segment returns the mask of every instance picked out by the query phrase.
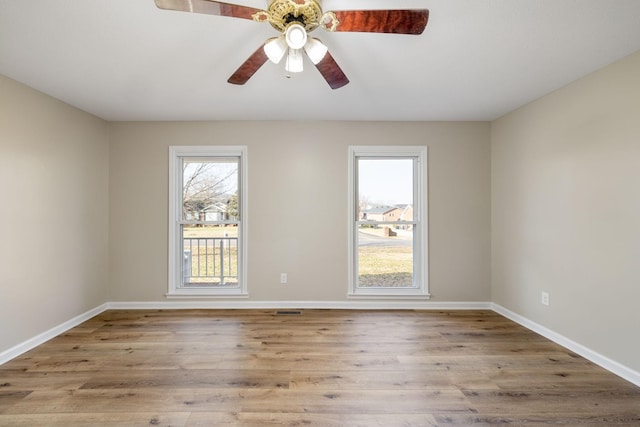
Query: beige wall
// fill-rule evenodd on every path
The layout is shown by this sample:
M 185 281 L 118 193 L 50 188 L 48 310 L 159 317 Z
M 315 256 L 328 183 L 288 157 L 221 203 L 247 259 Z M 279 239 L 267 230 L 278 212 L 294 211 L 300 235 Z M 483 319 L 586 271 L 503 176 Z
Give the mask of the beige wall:
M 0 75 L 0 353 L 105 302 L 107 282 L 108 146 L 109 129 L 107 123 Z
M 490 128 L 488 123 L 386 123 L 364 122 L 212 122 L 164 123 L 113 123 L 110 151 L 110 301 L 164 301 L 167 288 L 168 145 L 247 145 L 249 169 L 248 256 L 249 301 L 345 301 L 347 292 L 347 149 L 348 145 L 427 145 L 429 152 L 429 272 L 433 301 L 490 301 Z M 287 272 L 289 284 L 279 284 L 280 272 Z
M 499 119 L 492 124 L 492 293 L 493 301 L 628 367 L 640 372 L 640 342 L 638 338 L 640 289 L 640 52 L 625 59 Z M 541 291 L 550 292 L 550 307 L 540 305 Z

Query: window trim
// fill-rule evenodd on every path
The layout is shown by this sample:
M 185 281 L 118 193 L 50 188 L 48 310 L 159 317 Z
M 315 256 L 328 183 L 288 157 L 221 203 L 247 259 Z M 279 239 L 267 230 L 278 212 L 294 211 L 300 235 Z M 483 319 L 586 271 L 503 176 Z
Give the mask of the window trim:
M 348 298 L 356 298 L 429 299 L 428 266 L 428 251 L 427 170 L 427 146 L 349 146 L 348 153 L 348 249 L 349 256 L 348 269 Z M 357 184 L 357 161 L 360 157 L 388 159 L 412 157 L 416 158 L 418 166 L 414 176 L 414 204 L 413 208 L 414 220 L 418 229 L 414 238 L 413 252 L 414 256 L 414 280 L 418 286 L 410 288 L 357 287 L 358 262 L 357 243 Z
M 247 146 L 169 146 L 169 198 L 168 205 L 169 209 L 168 240 L 168 287 L 167 298 L 183 298 L 248 297 L 247 276 L 247 215 L 248 209 L 247 198 L 248 169 Z M 238 286 L 230 287 L 219 287 L 187 288 L 181 287 L 182 280 L 181 275 L 182 254 L 181 247 L 182 243 L 181 234 L 182 206 L 180 206 L 182 190 L 182 179 L 179 175 L 182 170 L 182 158 L 189 158 L 208 157 L 239 157 L 239 205 L 240 210 L 238 224 Z

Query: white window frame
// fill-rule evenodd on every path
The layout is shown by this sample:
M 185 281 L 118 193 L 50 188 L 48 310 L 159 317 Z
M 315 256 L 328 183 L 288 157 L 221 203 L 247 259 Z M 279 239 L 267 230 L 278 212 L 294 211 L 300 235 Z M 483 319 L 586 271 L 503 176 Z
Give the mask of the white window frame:
M 391 298 L 426 299 L 430 298 L 428 282 L 428 248 L 427 173 L 427 146 L 349 146 L 348 163 L 348 230 L 349 234 L 348 243 L 349 261 L 348 265 L 349 283 L 348 298 Z M 415 158 L 414 178 L 413 221 L 417 225 L 417 230 L 414 235 L 413 248 L 413 273 L 414 287 L 358 287 L 358 254 L 357 237 L 359 220 L 358 216 L 358 206 L 357 159 L 362 157 L 386 159 L 403 158 Z
M 166 295 L 168 298 L 221 297 L 248 297 L 247 279 L 247 181 L 247 146 L 169 146 L 169 210 L 168 261 L 168 291 Z M 197 158 L 199 157 L 207 158 L 216 157 L 239 157 L 239 189 L 238 250 L 238 286 L 228 287 L 210 287 L 194 288 L 182 287 L 182 277 L 183 243 L 181 233 L 182 225 L 186 223 L 182 218 L 182 159 L 187 158 Z

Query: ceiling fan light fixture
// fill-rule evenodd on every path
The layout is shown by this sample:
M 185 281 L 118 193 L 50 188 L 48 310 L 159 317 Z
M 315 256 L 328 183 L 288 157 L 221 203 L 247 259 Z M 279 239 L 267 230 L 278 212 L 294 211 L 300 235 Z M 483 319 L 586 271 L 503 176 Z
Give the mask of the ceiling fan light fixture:
M 284 36 L 282 36 L 277 38 L 273 38 L 264 45 L 264 51 L 267 56 L 272 63 L 278 64 L 287 52 L 288 50 L 288 46 Z
M 325 56 L 328 50 L 328 48 L 319 40 L 315 38 L 309 38 L 307 42 L 304 47 L 304 49 L 312 63 L 317 65 Z
M 300 49 L 291 49 L 290 47 L 285 66 L 285 70 L 290 73 L 298 73 L 303 71 L 303 57 Z
M 216 0 L 155 0 L 156 6 L 162 9 L 246 19 L 261 23 L 267 22 L 276 30 L 281 33 L 280 37 L 267 39 L 228 79 L 229 83 L 243 85 L 268 60 L 277 64 L 286 56 L 285 66 L 287 77 L 303 71 L 303 50 L 332 89 L 337 89 L 349 83 L 348 79 L 325 46 L 317 39 L 310 38 L 308 34 L 319 26 L 330 32 L 353 32 L 407 34 L 417 35 L 422 34 L 429 20 L 429 9 L 398 9 L 340 10 L 323 12 L 320 0 L 268 0 L 269 5 L 267 10 Z
M 307 34 L 305 29 L 302 25 L 295 23 L 297 24 L 291 24 L 287 29 L 285 33 L 285 39 L 288 46 L 292 49 L 296 50 L 300 49 L 304 47 L 307 41 Z

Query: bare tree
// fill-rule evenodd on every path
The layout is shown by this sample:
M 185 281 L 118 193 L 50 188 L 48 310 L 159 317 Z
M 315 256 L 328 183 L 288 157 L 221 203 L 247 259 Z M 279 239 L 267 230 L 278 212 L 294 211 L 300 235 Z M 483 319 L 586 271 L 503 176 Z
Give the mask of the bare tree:
M 237 176 L 237 166 L 234 168 L 222 168 L 220 163 L 212 162 L 185 162 L 183 164 L 183 214 L 186 218 L 190 218 L 196 220 L 204 220 L 205 209 L 219 202 L 225 205 L 227 200 L 237 191 L 237 182 L 233 182 L 233 178 Z
M 367 211 L 371 206 L 371 200 L 369 196 L 363 194 L 359 194 L 358 213 L 357 212 L 358 218 L 359 219 L 364 219 L 363 216 L 363 212 Z

